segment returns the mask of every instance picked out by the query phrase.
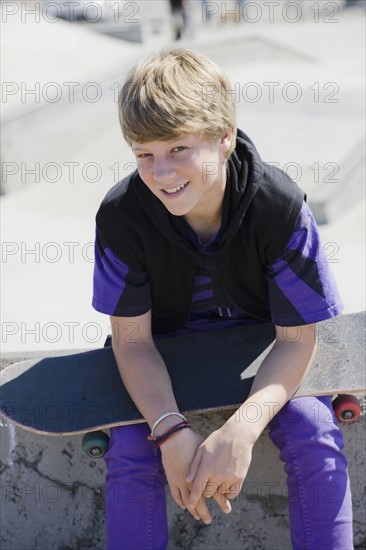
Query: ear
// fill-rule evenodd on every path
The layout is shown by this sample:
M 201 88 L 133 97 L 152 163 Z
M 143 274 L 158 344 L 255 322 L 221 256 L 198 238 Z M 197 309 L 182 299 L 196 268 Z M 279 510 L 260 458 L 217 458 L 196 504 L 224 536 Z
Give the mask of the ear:
M 220 148 L 221 152 L 225 154 L 226 153 L 230 150 L 232 140 L 232 136 L 233 134 L 231 129 L 229 129 L 222 133 L 222 134 L 220 138 Z

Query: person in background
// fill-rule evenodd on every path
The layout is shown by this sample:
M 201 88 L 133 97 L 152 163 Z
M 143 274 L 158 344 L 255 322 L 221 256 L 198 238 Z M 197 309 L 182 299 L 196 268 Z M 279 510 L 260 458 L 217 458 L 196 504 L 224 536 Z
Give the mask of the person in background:
M 170 2 L 171 14 L 173 31 L 174 39 L 176 40 L 180 40 L 184 31 L 186 22 L 184 0 L 169 0 Z

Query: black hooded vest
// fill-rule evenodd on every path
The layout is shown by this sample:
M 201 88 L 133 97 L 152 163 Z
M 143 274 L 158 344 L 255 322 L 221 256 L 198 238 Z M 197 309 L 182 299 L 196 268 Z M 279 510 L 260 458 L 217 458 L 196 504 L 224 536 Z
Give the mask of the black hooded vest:
M 271 321 L 266 282 L 264 275 L 266 266 L 272 263 L 281 256 L 294 230 L 305 196 L 304 192 L 282 171 L 263 162 L 250 139 L 238 129 L 236 148 L 227 162 L 227 182 L 225 192 L 219 245 L 217 251 L 208 257 L 213 280 L 214 296 L 218 307 L 227 309 L 234 306 L 252 316 L 267 321 Z M 197 253 L 186 234 L 186 223 L 184 218 L 171 215 L 160 201 L 147 187 L 135 171 L 111 189 L 101 204 L 96 217 L 97 226 L 105 242 L 119 258 L 135 270 L 142 270 L 148 273 L 152 302 L 152 333 L 162 333 L 176 330 L 185 324 L 189 318 Z

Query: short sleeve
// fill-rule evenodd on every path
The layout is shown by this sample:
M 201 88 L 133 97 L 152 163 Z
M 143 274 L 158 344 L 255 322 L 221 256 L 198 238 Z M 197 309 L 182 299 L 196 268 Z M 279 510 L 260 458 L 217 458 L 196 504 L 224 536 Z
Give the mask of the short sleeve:
M 136 268 L 136 263 L 131 256 L 131 261 L 123 261 L 108 245 L 106 240 L 98 229 L 96 230 L 95 249 L 95 258 L 93 284 L 93 295 L 92 306 L 99 312 L 115 316 L 130 317 L 141 315 L 147 312 L 151 307 L 151 300 L 149 283 L 147 273 L 140 268 Z
M 341 313 L 343 306 L 329 262 L 320 240 L 319 231 L 310 209 L 304 202 L 295 229 L 285 249 L 285 253 L 271 265 L 267 267 L 266 276 L 268 285 L 269 301 L 273 322 L 280 326 L 294 326 L 315 323 L 335 316 Z

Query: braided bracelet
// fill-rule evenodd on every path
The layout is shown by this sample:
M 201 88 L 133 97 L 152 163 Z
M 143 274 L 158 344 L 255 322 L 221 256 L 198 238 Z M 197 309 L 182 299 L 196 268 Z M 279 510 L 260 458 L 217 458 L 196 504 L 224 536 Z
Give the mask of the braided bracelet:
M 166 432 L 160 436 L 148 436 L 148 439 L 153 441 L 156 448 L 157 447 L 158 447 L 163 443 L 175 433 L 181 430 L 181 429 L 190 428 L 191 426 L 187 421 L 183 421 L 173 426 Z
M 169 439 L 176 433 L 181 430 L 186 428 L 190 428 L 192 426 L 188 423 L 182 423 L 181 425 L 174 427 L 165 434 L 163 436 L 157 437 L 155 441 L 154 440 L 154 444 L 156 448 L 160 447 L 163 443 Z

